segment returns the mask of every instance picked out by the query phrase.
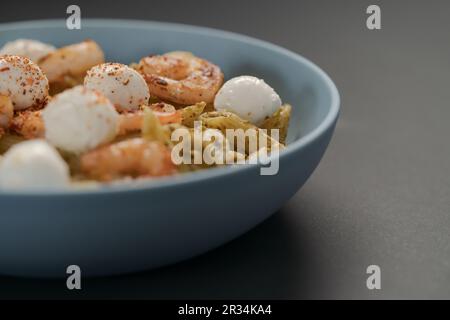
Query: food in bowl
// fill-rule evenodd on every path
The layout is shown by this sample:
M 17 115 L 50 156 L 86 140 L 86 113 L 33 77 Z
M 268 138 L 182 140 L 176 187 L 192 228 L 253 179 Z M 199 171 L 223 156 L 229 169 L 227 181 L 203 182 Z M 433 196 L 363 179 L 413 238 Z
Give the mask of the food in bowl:
M 49 43 L 76 43 L 81 37 L 101 39 L 102 47 L 114 61 L 130 63 L 153 51 L 168 52 L 183 48 L 216 63 L 225 74 L 225 80 L 241 74 L 255 75 L 263 79 L 276 90 L 285 101 L 294 104 L 289 129 L 289 146 L 280 153 L 278 174 L 263 178 L 260 166 L 246 166 L 226 167 L 157 179 L 147 179 L 142 183 L 133 179 L 126 183 L 98 187 L 98 182 L 87 188 L 72 188 L 48 192 L 46 188 L 39 191 L 0 191 L 1 212 L 0 220 L 0 273 L 7 275 L 41 277 L 65 277 L 67 266 L 75 263 L 82 266 L 84 276 L 106 276 L 148 270 L 181 261 L 213 249 L 243 234 L 269 217 L 289 199 L 308 179 L 319 163 L 332 136 L 339 109 L 339 95 L 331 79 L 316 65 L 294 53 L 266 42 L 240 35 L 200 27 L 154 22 L 84 19 L 82 31 L 66 30 L 64 21 L 40 21 L 0 24 L 0 41 L 24 38 L 50 37 Z M 142 39 L 148 39 L 152 49 L 143 47 Z M 161 106 L 158 110 L 170 112 L 171 107 Z M 50 95 L 54 96 L 54 85 L 50 82 Z M 136 138 L 142 137 L 142 131 L 137 131 Z M 170 102 L 177 110 L 182 107 Z M 60 151 L 64 159 L 66 152 Z
M 6 44 L 0 51 L 0 189 L 38 189 L 63 188 L 88 182 L 107 183 L 168 176 L 231 164 L 253 162 L 262 153 L 275 153 L 285 145 L 292 106 L 283 103 L 275 90 L 261 79 L 246 75 L 236 77 L 226 81 L 220 67 L 189 52 L 177 51 L 144 57 L 139 62 L 128 65 L 116 62 L 105 62 L 103 50 L 95 41 L 89 40 L 59 48 L 33 40 L 20 39 Z M 248 132 L 255 133 L 254 140 Z

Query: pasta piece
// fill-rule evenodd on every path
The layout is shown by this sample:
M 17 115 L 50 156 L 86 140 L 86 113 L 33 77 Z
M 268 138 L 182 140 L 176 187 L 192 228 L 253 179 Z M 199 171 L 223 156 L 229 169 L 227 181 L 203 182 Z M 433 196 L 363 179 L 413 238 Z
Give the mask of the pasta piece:
M 262 130 L 249 122 L 240 118 L 240 117 L 233 113 L 225 111 L 206 112 L 200 116 L 199 119 L 205 127 L 210 128 L 219 129 L 234 146 L 233 150 L 247 155 L 258 150 L 262 147 L 266 147 L 270 151 L 271 147 L 276 145 L 280 148 L 284 148 L 283 144 L 268 135 L 267 130 Z M 230 139 L 232 137 L 227 136 L 227 129 L 232 129 L 236 130 L 232 132 L 236 135 L 242 135 L 246 133 L 248 134 L 244 136 L 245 150 L 243 146 L 239 146 L 239 141 L 237 137 Z M 256 139 L 256 146 L 250 145 L 250 135 L 255 135 Z M 262 139 L 266 138 L 265 144 L 261 144 Z M 241 128 L 241 132 L 237 131 Z
M 194 125 L 194 121 L 196 121 L 203 112 L 205 108 L 206 104 L 207 103 L 201 102 L 199 103 L 194 104 L 196 105 L 189 106 L 182 109 L 181 110 L 182 120 L 182 124 L 188 127 L 193 127 Z
M 72 176 L 77 176 L 81 174 L 80 165 L 80 159 L 79 155 L 76 154 L 68 151 L 61 150 L 59 149 L 58 151 L 67 164 L 68 164 L 71 175 Z
M 273 115 L 268 118 L 264 120 L 260 127 L 264 129 L 267 129 L 270 134 L 270 129 L 279 129 L 279 139 L 280 143 L 284 144 L 286 140 L 289 123 L 292 108 L 289 104 L 285 104 L 278 109 Z
M 146 107 L 144 110 L 144 114 L 142 130 L 142 136 L 144 139 L 161 142 L 167 146 L 172 146 L 172 143 L 170 139 L 170 132 L 162 126 L 160 122 L 154 113 L 150 108 Z
M 233 113 L 225 111 L 213 111 L 211 112 L 207 112 L 200 115 L 199 120 L 202 121 L 203 125 L 208 128 L 219 129 L 225 134 L 225 129 L 251 129 L 256 127 L 249 122 L 240 118 L 240 117 Z

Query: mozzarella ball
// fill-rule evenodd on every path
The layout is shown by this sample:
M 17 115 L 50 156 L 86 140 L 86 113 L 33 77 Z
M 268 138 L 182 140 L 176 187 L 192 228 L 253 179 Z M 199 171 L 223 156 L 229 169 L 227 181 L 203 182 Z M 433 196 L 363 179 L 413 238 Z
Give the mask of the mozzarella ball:
M 149 89 L 143 77 L 135 70 L 125 65 L 117 63 L 106 63 L 94 67 L 88 71 L 87 75 L 84 80 L 84 84 L 87 88 L 97 90 L 106 96 L 114 105 L 119 111 L 137 110 L 142 104 L 147 104 L 150 97 Z
M 45 43 L 39 41 L 26 39 L 19 39 L 6 43 L 0 50 L 0 55 L 14 55 L 26 57 L 33 61 L 37 63 L 41 58 L 56 50 L 55 47 Z
M 68 166 L 55 149 L 44 140 L 30 140 L 15 145 L 8 150 L 0 162 L 0 189 L 18 190 L 16 189 L 48 189 L 63 188 L 69 185 L 70 181 L 69 169 Z
M 6 55 L 4 56 L 0 56 L 0 95 L 9 96 L 11 100 L 15 110 L 20 110 L 32 107 L 41 107 L 47 100 L 49 87 L 48 80 L 40 68 L 29 59 L 24 57 Z
M 58 148 L 75 153 L 81 153 L 92 149 L 104 143 L 111 141 L 117 134 L 119 123 L 119 116 L 114 107 L 108 99 L 98 92 L 86 88 L 82 86 L 78 86 L 59 94 L 52 99 L 42 113 L 43 120 L 45 125 L 45 136 L 48 141 Z
M 214 106 L 216 110 L 233 112 L 242 118 L 249 121 L 254 124 L 259 124 L 267 117 L 271 116 L 281 105 L 281 99 L 271 86 L 265 83 L 264 80 L 249 76 L 239 76 L 229 80 L 224 84 L 215 97 Z

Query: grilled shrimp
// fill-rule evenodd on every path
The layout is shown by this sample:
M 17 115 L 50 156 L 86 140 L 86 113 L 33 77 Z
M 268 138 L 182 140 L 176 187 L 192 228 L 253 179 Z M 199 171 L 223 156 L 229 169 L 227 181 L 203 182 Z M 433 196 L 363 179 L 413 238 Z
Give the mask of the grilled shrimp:
M 63 82 L 65 76 L 70 76 L 74 78 L 78 78 L 84 76 L 87 71 L 94 66 L 104 62 L 104 54 L 102 50 L 96 42 L 92 40 L 85 40 L 83 42 L 66 46 L 56 50 L 45 56 L 38 61 L 38 64 L 46 75 L 50 83 L 59 82 Z
M 5 132 L 9 127 L 14 114 L 14 110 L 11 99 L 7 96 L 0 95 L 0 139 L 4 134 Z
M 175 165 L 172 163 L 170 150 L 166 146 L 159 142 L 146 140 L 142 138 L 134 138 L 98 148 L 81 156 L 80 163 L 80 169 L 88 177 L 104 181 L 108 181 L 122 177 L 131 177 L 135 178 L 142 177 L 152 177 L 168 175 L 176 173 Z
M 11 115 L 9 128 L 14 132 L 22 136 L 27 139 L 42 138 L 45 136 L 45 128 L 43 120 L 41 116 L 41 110 L 35 111 L 26 110 L 26 111 L 17 112 L 13 119 Z M 119 135 L 123 135 L 141 130 L 144 116 L 143 110 L 137 110 L 139 111 L 126 112 L 119 114 Z M 161 124 L 176 123 L 180 123 L 182 119 L 180 111 L 178 111 L 171 105 L 163 103 L 157 103 L 150 106 L 156 116 L 159 120 Z M 2 118 L 1 115 L 1 105 L 0 108 L 0 122 Z M 5 129 L 8 127 L 6 124 Z
M 137 67 L 144 77 L 149 87 L 150 94 L 169 101 L 184 105 L 194 104 L 200 102 L 212 103 L 217 92 L 223 83 L 224 76 L 219 67 L 210 62 L 203 59 L 199 58 L 188 52 L 177 51 L 159 55 L 149 56 L 142 59 Z
M 14 111 L 13 105 L 11 100 L 9 96 L 0 95 L 0 127 L 6 129 L 7 129 L 13 117 Z
M 139 111 L 123 112 L 120 116 L 119 135 L 123 135 L 132 132 L 141 131 L 144 117 L 144 110 L 137 110 Z M 182 119 L 181 112 L 176 110 L 173 106 L 165 103 L 157 103 L 150 105 L 150 109 L 152 109 L 155 115 L 159 120 L 161 124 L 177 123 L 181 123 Z
M 45 128 L 44 123 L 41 116 L 41 110 L 33 111 L 27 110 L 16 113 L 16 114 L 12 120 L 10 126 L 10 130 L 22 136 L 27 139 L 44 138 L 45 134 Z

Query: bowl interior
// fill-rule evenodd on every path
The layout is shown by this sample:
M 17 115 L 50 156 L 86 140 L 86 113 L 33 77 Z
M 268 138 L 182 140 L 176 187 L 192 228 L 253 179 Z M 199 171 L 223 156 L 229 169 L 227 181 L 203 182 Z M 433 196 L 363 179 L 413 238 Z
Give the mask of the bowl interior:
M 30 38 L 61 46 L 90 38 L 100 43 L 106 54 L 107 61 L 126 63 L 137 62 L 143 56 L 177 50 L 183 50 L 190 51 L 215 63 L 221 67 L 227 79 L 240 75 L 252 75 L 262 78 L 278 92 L 284 102 L 292 104 L 293 108 L 293 115 L 288 139 L 289 143 L 306 135 L 316 128 L 324 119 L 330 108 L 332 96 L 329 90 L 319 90 L 324 86 L 318 86 L 317 81 L 324 81 L 304 58 L 301 63 L 286 51 L 270 44 L 243 36 L 210 29 L 164 23 L 97 20 L 84 19 L 81 30 L 68 30 L 65 25 L 65 21 L 49 21 L 8 24 L 0 28 L 0 44 L 19 38 Z
M 251 75 L 262 78 L 278 92 L 283 101 L 292 105 L 293 109 L 287 141 L 289 145 L 280 155 L 282 157 L 301 148 L 306 144 L 314 140 L 328 128 L 332 126 L 338 115 L 339 97 L 336 87 L 326 74 L 318 67 L 303 57 L 275 45 L 249 37 L 213 29 L 177 24 L 131 20 L 83 19 L 81 30 L 68 30 L 64 20 L 46 20 L 0 24 L 0 46 L 7 42 L 20 38 L 36 39 L 59 47 L 89 38 L 99 42 L 105 52 L 107 61 L 125 63 L 138 62 L 143 56 L 177 50 L 190 51 L 219 65 L 224 72 L 226 80 L 239 75 Z M 131 189 L 168 186 L 182 182 L 186 183 L 225 174 L 230 170 L 246 170 L 244 165 L 232 168 L 228 167 L 207 170 L 191 175 L 184 175 L 172 180 L 172 177 L 145 182 L 141 185 L 133 185 Z M 96 192 L 109 191 L 113 189 L 118 191 L 129 190 L 130 186 L 114 186 L 95 189 Z M 63 190 L 65 191 L 38 193 L 42 195 L 74 191 L 79 194 L 81 190 Z

